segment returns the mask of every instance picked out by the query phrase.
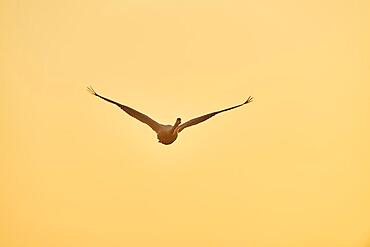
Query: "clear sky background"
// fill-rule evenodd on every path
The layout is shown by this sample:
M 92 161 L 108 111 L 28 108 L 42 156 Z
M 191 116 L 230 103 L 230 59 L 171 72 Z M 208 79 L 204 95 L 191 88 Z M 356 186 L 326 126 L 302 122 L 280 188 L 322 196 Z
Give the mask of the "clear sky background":
M 206 1 L 202 0 L 174 1 L 115 0 L 95 1 L 20 1 L 0 0 L 0 151 L 0 247 L 154 246 L 313 247 L 370 247 L 370 99 L 370 2 L 366 0 L 254 1 Z M 173 145 L 165 146 L 158 143 L 154 132 L 116 107 L 88 94 L 85 89 L 90 83 L 101 94 L 142 111 L 163 123 L 173 124 L 178 116 L 184 120 L 243 102 L 250 94 L 256 98 L 254 103 L 217 116 L 206 122 L 183 131 Z

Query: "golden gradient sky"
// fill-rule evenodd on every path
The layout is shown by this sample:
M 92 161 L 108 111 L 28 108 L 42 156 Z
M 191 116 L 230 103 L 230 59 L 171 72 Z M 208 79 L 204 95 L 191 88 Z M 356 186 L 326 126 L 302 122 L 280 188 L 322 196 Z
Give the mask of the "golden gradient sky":
M 208 1 L 202 0 L 174 1 L 116 0 L 94 1 L 0 0 L 0 135 L 0 247 L 160 246 L 165 247 L 199 246 L 266 247 L 364 247 L 370 246 L 370 99 L 370 4 L 368 0 L 342 1 L 316 0 Z M 86 93 L 85 87 L 91 84 L 101 94 L 143 111 L 163 123 L 173 124 L 177 116 L 185 120 L 198 115 L 240 103 L 250 95 L 255 97 L 254 103 L 213 118 L 207 122 L 183 131 L 173 145 L 165 146 L 158 143 L 151 129 L 126 115 L 116 107 Z

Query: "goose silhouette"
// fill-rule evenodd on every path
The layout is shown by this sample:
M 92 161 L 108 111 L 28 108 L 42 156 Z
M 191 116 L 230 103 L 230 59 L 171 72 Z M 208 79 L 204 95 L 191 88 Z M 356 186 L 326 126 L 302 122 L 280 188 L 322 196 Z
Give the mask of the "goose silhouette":
M 132 108 L 109 99 L 102 96 L 96 93 L 94 89 L 90 86 L 91 87 L 87 87 L 88 92 L 102 99 L 118 106 L 129 115 L 146 124 L 154 130 L 157 134 L 158 141 L 164 145 L 168 145 L 172 143 L 177 139 L 178 135 L 182 130 L 186 128 L 200 123 L 220 113 L 237 108 L 253 101 L 253 97 L 249 96 L 247 100 L 243 103 L 238 105 L 221 110 L 217 111 L 198 117 L 192 119 L 182 124 L 181 123 L 181 118 L 177 118 L 174 125 L 164 125 L 157 122 L 148 116 Z

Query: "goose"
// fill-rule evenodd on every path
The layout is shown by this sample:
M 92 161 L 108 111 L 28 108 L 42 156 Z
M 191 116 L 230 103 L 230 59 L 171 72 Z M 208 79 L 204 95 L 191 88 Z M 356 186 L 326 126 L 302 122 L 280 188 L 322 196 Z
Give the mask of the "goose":
M 247 100 L 244 103 L 221 110 L 209 113 L 192 119 L 182 124 L 181 123 L 181 118 L 177 118 L 174 125 L 164 125 L 157 122 L 148 116 L 128 106 L 124 105 L 102 96 L 95 92 L 95 91 L 91 86 L 87 88 L 88 92 L 95 96 L 96 96 L 106 101 L 116 105 L 119 107 L 129 115 L 134 118 L 135 118 L 141 122 L 147 124 L 152 130 L 156 132 L 159 143 L 166 145 L 172 144 L 177 138 L 179 133 L 186 128 L 200 123 L 220 113 L 234 109 L 249 103 L 253 101 L 253 97 L 249 96 Z

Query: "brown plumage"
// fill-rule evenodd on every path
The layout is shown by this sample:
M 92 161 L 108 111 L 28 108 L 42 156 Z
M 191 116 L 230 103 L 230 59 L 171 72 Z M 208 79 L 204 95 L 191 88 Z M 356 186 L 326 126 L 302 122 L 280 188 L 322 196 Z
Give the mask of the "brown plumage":
M 148 116 L 134 109 L 104 97 L 96 93 L 92 87 L 87 87 L 88 91 L 92 94 L 102 99 L 111 103 L 115 104 L 132 117 L 133 117 L 152 128 L 157 134 L 157 137 L 160 143 L 167 145 L 171 144 L 176 140 L 178 135 L 182 130 L 186 128 L 200 123 L 220 113 L 237 108 L 253 101 L 253 97 L 249 96 L 247 100 L 244 103 L 231 107 L 218 111 L 213 112 L 190 120 L 182 124 L 181 123 L 181 118 L 177 118 L 177 119 L 174 125 L 164 125 L 157 122 Z

